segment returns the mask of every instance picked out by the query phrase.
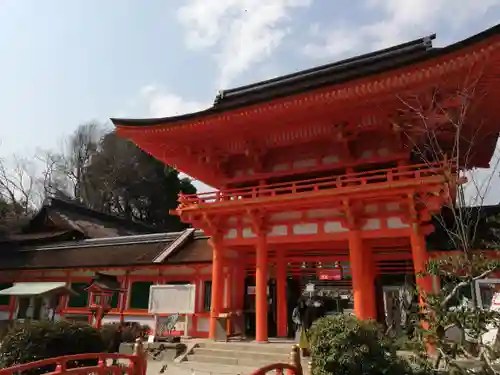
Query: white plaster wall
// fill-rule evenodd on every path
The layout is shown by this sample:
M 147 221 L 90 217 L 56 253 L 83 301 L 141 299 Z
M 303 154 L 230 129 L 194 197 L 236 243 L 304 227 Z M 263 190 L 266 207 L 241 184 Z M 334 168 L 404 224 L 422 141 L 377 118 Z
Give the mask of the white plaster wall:
M 288 227 L 285 225 L 273 225 L 269 233 L 267 235 L 271 237 L 274 236 L 283 236 L 287 235 L 288 231 Z
M 197 331 L 200 332 L 208 332 L 209 330 L 209 318 L 207 317 L 199 317 L 197 321 Z
M 104 324 L 119 323 L 120 321 L 120 316 L 114 315 L 107 315 L 102 319 L 102 323 Z
M 394 216 L 396 217 L 391 217 L 387 218 L 387 227 L 391 229 L 408 228 L 409 226 L 408 224 L 404 223 L 403 224 L 402 218 Z
M 0 320 L 8 320 L 9 318 L 9 312 L 7 311 L 0 311 Z
M 238 234 L 236 229 L 234 228 L 232 228 L 228 230 L 224 236 L 225 239 L 236 239 Z
M 327 233 L 336 233 L 345 232 L 349 230 L 343 227 L 341 222 L 339 221 L 329 221 L 324 223 L 324 232 Z
M 303 235 L 314 234 L 318 233 L 318 224 L 316 223 L 305 223 L 301 224 L 295 224 L 293 227 L 293 233 L 296 235 Z

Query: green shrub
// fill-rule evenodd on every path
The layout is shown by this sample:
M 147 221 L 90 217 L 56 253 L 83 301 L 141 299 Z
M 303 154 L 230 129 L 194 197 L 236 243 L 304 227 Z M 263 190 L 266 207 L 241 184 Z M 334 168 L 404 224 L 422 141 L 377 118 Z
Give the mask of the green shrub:
M 105 351 L 105 345 L 100 331 L 86 324 L 63 321 L 56 322 L 40 321 L 33 321 L 14 325 L 6 334 L 3 338 L 0 344 L 0 368 L 10 367 L 19 364 L 66 355 L 88 353 L 95 353 Z M 52 370 L 48 368 L 28 373 L 32 374 L 38 374 Z M 92 360 L 78 365 L 93 365 L 96 361 Z
M 318 320 L 313 325 L 309 334 L 313 369 L 313 375 L 371 375 L 394 374 L 402 375 L 414 373 L 407 362 L 397 356 L 394 348 L 390 340 L 386 338 L 377 323 L 368 321 L 361 321 L 352 316 L 344 315 L 326 316 Z

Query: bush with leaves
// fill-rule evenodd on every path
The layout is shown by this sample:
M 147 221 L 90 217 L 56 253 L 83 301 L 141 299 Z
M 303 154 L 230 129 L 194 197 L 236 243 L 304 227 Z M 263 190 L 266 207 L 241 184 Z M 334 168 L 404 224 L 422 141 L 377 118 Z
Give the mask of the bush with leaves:
M 0 344 L 0 368 L 4 368 L 20 364 L 66 355 L 101 352 L 105 351 L 105 344 L 102 338 L 101 332 L 97 329 L 85 324 L 62 321 L 57 322 L 41 321 L 33 321 L 15 324 L 7 333 L 3 338 Z M 37 369 L 29 372 L 29 374 L 40 374 L 54 369 L 54 366 L 47 366 L 47 368 Z M 83 361 L 77 364 L 69 364 L 75 366 L 83 366 L 94 365 L 98 362 L 95 360 Z
M 476 370 L 483 374 L 494 374 L 498 373 L 493 361 L 500 356 L 498 350 L 489 343 L 483 342 L 483 335 L 491 329 L 500 327 L 500 312 L 482 309 L 474 298 L 470 300 L 460 298 L 460 294 L 469 294 L 477 281 L 486 278 L 500 269 L 500 261 L 490 253 L 479 251 L 458 252 L 428 261 L 426 273 L 420 276 L 430 275 L 436 276 L 446 281 L 437 293 L 430 294 L 420 291 L 423 297 L 424 303 L 414 321 L 426 321 L 427 325 L 416 325 L 423 342 L 431 343 L 437 352 L 434 364 L 435 369 L 442 368 L 459 373 L 470 373 L 470 363 L 474 361 Z M 427 351 L 424 344 L 420 348 L 421 358 L 427 358 Z M 452 330 L 457 331 L 459 336 L 448 334 Z
M 310 331 L 310 340 L 313 375 L 352 375 L 413 374 L 413 370 L 406 361 L 398 357 L 392 343 L 384 334 L 381 328 L 376 322 L 359 320 L 353 316 L 347 315 L 334 315 L 319 319 L 313 325 Z

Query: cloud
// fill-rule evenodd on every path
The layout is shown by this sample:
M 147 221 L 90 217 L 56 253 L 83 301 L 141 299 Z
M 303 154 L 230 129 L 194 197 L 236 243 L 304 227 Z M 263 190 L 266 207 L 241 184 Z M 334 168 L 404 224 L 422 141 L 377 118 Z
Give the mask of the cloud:
M 188 100 L 180 96 L 173 93 L 163 91 L 158 87 L 154 85 L 149 85 L 142 88 L 139 93 L 139 101 L 145 106 L 149 117 L 164 117 L 184 114 L 198 111 L 209 107 L 210 103 Z
M 445 26 L 451 32 L 459 30 L 467 23 L 485 16 L 492 8 L 500 5 L 500 0 L 404 0 L 365 0 L 365 9 L 372 14 L 381 14 L 378 20 L 361 26 L 355 24 L 333 28 L 326 30 L 320 30 L 317 26 L 312 29 L 312 35 L 317 37 L 317 41 L 307 44 L 303 50 L 307 56 L 320 58 L 338 58 L 358 52 L 383 48 L 406 41 L 417 36 L 422 36 L 432 33 L 436 28 Z
M 283 39 L 290 31 L 290 12 L 295 9 L 309 6 L 313 0 L 186 0 L 187 4 L 178 9 L 177 15 L 180 22 L 187 30 L 186 41 L 188 48 L 195 49 L 213 48 L 220 70 L 218 81 L 219 88 L 225 88 L 239 75 L 249 69 L 253 65 L 262 61 L 267 57 L 279 46 Z
M 184 114 L 193 112 L 208 108 L 211 103 L 203 102 L 199 101 L 187 100 L 176 94 L 162 90 L 157 85 L 147 85 L 140 89 L 139 92 L 138 98 L 133 101 L 136 104 L 145 109 L 146 116 L 155 117 L 165 117 Z M 202 192 L 213 191 L 213 188 L 197 180 L 192 181 L 198 192 Z M 181 178 L 187 177 L 192 178 L 186 174 L 180 173 Z

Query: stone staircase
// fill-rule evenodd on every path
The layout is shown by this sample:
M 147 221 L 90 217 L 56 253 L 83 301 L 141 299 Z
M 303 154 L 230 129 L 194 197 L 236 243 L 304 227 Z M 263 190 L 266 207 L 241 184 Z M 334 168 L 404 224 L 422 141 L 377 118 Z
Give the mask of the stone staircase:
M 196 344 L 183 361 L 175 366 L 179 370 L 188 370 L 192 374 L 208 375 L 209 374 L 233 375 L 234 374 L 247 375 L 264 366 L 274 363 L 288 363 L 292 344 L 290 343 L 275 343 L 259 344 L 251 342 L 228 342 L 230 343 L 203 341 Z M 176 368 L 170 368 L 172 372 Z

